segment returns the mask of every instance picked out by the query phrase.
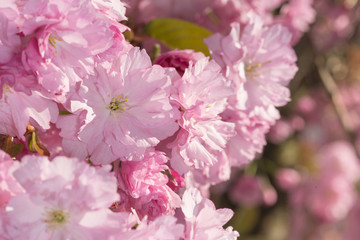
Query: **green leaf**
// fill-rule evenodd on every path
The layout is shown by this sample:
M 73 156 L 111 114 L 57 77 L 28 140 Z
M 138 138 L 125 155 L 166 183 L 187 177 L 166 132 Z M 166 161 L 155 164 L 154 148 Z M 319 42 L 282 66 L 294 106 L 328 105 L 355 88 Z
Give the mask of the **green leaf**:
M 147 34 L 158 40 L 168 47 L 174 49 L 192 49 L 195 51 L 204 53 L 206 56 L 210 56 L 209 50 L 203 41 L 204 38 L 208 37 L 213 34 L 206 29 L 197 25 L 183 20 L 170 18 L 160 18 L 151 21 L 145 26 L 145 30 Z

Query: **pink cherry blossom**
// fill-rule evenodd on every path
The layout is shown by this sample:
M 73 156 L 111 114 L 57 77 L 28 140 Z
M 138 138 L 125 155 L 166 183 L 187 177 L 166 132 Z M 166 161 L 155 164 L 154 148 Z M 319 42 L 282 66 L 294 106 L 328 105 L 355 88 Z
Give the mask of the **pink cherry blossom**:
M 249 12 L 253 12 L 260 16 L 264 21 L 267 25 L 272 23 L 273 19 L 273 11 L 280 6 L 280 4 L 285 0 L 276 0 L 272 1 L 260 0 L 213 0 L 213 6 L 211 6 L 212 13 L 216 16 L 216 21 L 209 22 L 207 25 L 208 28 L 216 30 L 216 32 L 227 33 L 231 28 L 231 23 L 236 22 L 243 24 L 246 24 L 249 20 L 250 17 Z
M 0 53 L 1 51 L 0 60 L 0 66 L 7 63 L 19 52 L 19 48 L 21 45 L 21 41 L 19 36 L 17 35 L 18 31 L 16 21 L 18 21 L 19 15 L 18 10 L 16 6 L 13 1 L 2 2 L 0 9 L 0 25 L 2 30 L 0 34 Z M 4 83 L 0 82 L 0 87 Z M 1 98 L 1 92 L 0 95 Z
M 329 176 L 325 178 L 321 178 L 309 183 L 307 187 L 307 198 L 305 199 L 307 208 L 309 209 L 314 216 L 323 221 L 334 221 L 344 219 L 347 215 L 355 202 L 355 193 L 353 188 L 343 177 L 334 175 L 336 176 Z
M 261 185 L 261 181 L 260 178 L 249 176 L 246 176 L 239 178 L 230 192 L 230 197 L 233 202 L 240 205 L 247 206 L 254 206 L 262 204 L 263 200 Z
M 135 161 L 115 162 L 115 169 L 118 180 L 119 190 L 121 194 L 122 198 L 119 204 L 118 210 L 124 209 L 129 211 L 132 207 L 136 210 L 140 217 L 148 216 L 150 219 L 154 219 L 159 216 L 164 215 L 174 215 L 174 209 L 180 207 L 181 199 L 168 185 L 169 177 L 165 174 L 168 169 L 167 163 L 168 159 L 162 152 L 155 151 L 151 149 L 148 149 L 145 154 L 144 158 Z
M 263 177 L 253 176 L 242 176 L 237 180 L 235 184 L 230 191 L 230 198 L 235 204 L 242 205 L 246 207 L 259 205 L 263 204 L 267 206 L 270 206 L 275 204 L 277 200 L 277 194 L 275 190 Z
M 297 186 L 299 183 L 300 185 L 301 178 L 300 174 L 296 170 L 288 168 L 285 168 L 278 170 L 276 173 L 275 179 L 277 184 L 277 186 L 283 190 L 290 190 Z
M 13 172 L 15 171 L 18 166 L 18 162 L 12 159 L 8 154 L 1 150 L 0 151 L 0 212 L 4 210 L 6 205 L 11 198 L 17 194 L 22 193 L 23 191 L 22 187 L 19 185 L 13 176 Z
M 324 176 L 333 176 L 337 175 L 343 177 L 350 183 L 356 183 L 360 178 L 360 165 L 359 160 L 354 149 L 351 144 L 345 141 L 337 141 L 326 145 L 320 149 L 317 157 L 320 170 L 320 174 Z
M 93 73 L 94 61 L 95 55 L 104 52 L 112 46 L 114 37 L 117 33 L 116 28 L 126 30 L 123 26 L 113 19 L 106 16 L 103 12 L 109 12 L 109 5 L 105 6 L 103 2 L 99 1 L 82 1 L 78 2 L 58 1 L 40 1 L 29 0 L 25 4 L 21 13 L 24 19 L 20 27 L 26 43 L 22 52 L 22 61 L 26 69 L 34 73 L 42 87 L 44 88 L 43 92 L 53 99 L 63 103 L 66 101 L 66 94 L 70 93 L 76 82 L 81 82 L 85 75 Z M 120 16 L 124 9 L 123 5 L 120 1 L 115 11 L 120 11 Z M 124 20 L 123 16 L 118 20 Z
M 139 222 L 137 227 L 123 232 L 112 237 L 108 240 L 119 240 L 123 239 L 132 240 L 144 239 L 159 240 L 179 240 L 183 239 L 184 231 L 184 226 L 177 223 L 177 218 L 167 215 L 169 216 L 160 216 L 153 221 L 148 221 L 146 218 Z
M 55 122 L 58 115 L 58 109 L 56 103 L 53 102 L 41 96 L 38 92 L 34 91 L 30 97 L 24 93 L 16 91 L 7 85 L 3 85 L 3 96 L 0 100 L 0 133 L 12 136 L 16 136 L 20 139 L 25 140 L 24 134 L 29 123 L 40 130 L 43 131 L 50 128 L 50 122 Z
M 232 210 L 228 209 L 216 209 L 213 203 L 208 199 L 202 197 L 199 191 L 195 188 L 190 188 L 185 191 L 183 197 L 182 207 L 182 211 L 184 214 L 186 223 L 185 234 L 185 239 L 188 240 L 202 239 L 215 240 L 229 240 L 231 239 L 236 240 L 239 235 L 238 231 L 233 231 L 231 226 L 225 229 L 224 230 L 222 226 L 231 218 L 233 214 Z
M 268 135 L 267 136 L 268 138 L 272 143 L 279 144 L 284 141 L 294 133 L 294 130 L 292 126 L 291 127 L 291 122 L 284 119 L 279 119 L 275 124 L 270 130 Z
M 172 150 L 171 166 L 181 174 L 189 171 L 189 167 L 193 167 L 197 169 L 217 163 L 217 154 L 223 152 L 229 138 L 234 135 L 234 124 L 222 121 L 219 115 L 227 105 L 227 98 L 233 93 L 228 83 L 221 75 L 219 66 L 213 61 L 209 62 L 207 58 L 203 58 L 187 68 L 181 79 L 174 83 L 177 92 L 172 95 L 174 101 L 181 109 L 183 113 L 181 118 L 178 122 L 181 128 L 177 135 L 176 140 L 171 144 Z
M 73 158 L 57 157 L 51 162 L 45 157 L 27 156 L 23 158 L 19 167 L 13 174 L 16 179 L 27 192 L 17 195 L 10 200 L 8 204 L 7 212 L 9 219 L 6 229 L 11 239 L 24 239 L 24 234 L 28 240 L 57 239 L 71 239 L 75 238 L 84 239 L 105 239 L 109 234 L 117 232 L 117 218 L 121 216 L 111 212 L 108 208 L 112 202 L 118 200 L 118 195 L 116 192 L 116 179 L 113 174 L 109 172 L 110 166 L 97 169 L 77 160 Z
M 345 222 L 345 227 L 343 239 L 346 240 L 356 240 L 358 237 L 360 233 L 360 230 L 358 226 L 359 222 L 360 210 L 360 206 L 359 197 L 351 210 Z
M 231 166 L 236 166 L 243 167 L 255 158 L 256 154 L 262 153 L 263 148 L 266 144 L 266 140 L 265 135 L 270 129 L 271 121 L 266 119 L 267 115 L 262 109 L 257 109 L 249 114 L 245 111 L 229 108 L 221 114 L 223 121 L 234 123 L 237 134 L 230 139 L 227 145 L 226 152 L 230 162 Z
M 252 111 L 257 108 L 263 108 L 270 119 L 276 119 L 277 115 L 274 115 L 273 106 L 277 107 L 285 105 L 289 100 L 290 93 L 286 86 L 294 76 L 297 70 L 295 63 L 296 57 L 294 50 L 290 46 L 291 35 L 285 28 L 278 24 L 268 27 L 264 26 L 263 20 L 256 15 L 252 15 L 250 22 L 241 30 L 239 24 L 233 24 L 230 34 L 226 36 L 219 34 L 215 34 L 205 40 L 212 54 L 212 56 L 221 67 L 224 75 L 231 80 L 236 90 L 236 108 L 242 110 Z
M 200 59 L 205 57 L 202 53 L 198 52 L 194 52 L 193 50 L 174 50 L 162 54 L 155 59 L 154 64 L 157 64 L 163 67 L 171 67 L 175 68 L 180 75 L 183 76 L 185 69 L 189 67 L 189 62 L 192 61 L 192 63 L 196 63 Z
M 185 187 L 185 179 L 181 176 L 175 171 L 171 169 L 169 169 L 171 176 L 170 178 L 169 176 L 169 180 L 167 184 L 173 191 L 175 191 L 181 188 Z
M 90 78 L 83 84 L 78 97 L 71 101 L 71 112 L 78 115 L 86 111 L 86 116 L 79 118 L 79 130 L 68 124 L 75 116 L 64 116 L 62 131 L 67 132 L 72 131 L 72 140 L 76 140 L 86 144 L 87 154 L 91 156 L 91 161 L 96 164 L 107 164 L 119 158 L 125 160 L 140 159 L 147 148 L 158 144 L 160 140 L 170 136 L 179 128 L 175 122 L 178 117 L 178 110 L 171 106 L 169 101 L 170 89 L 170 77 L 165 74 L 165 70 L 157 65 L 152 66 L 149 57 L 145 51 L 141 51 L 137 48 L 133 48 L 128 53 L 121 56 L 117 65 L 104 66 L 108 63 L 99 64 L 96 70 L 96 76 Z
M 299 41 L 303 34 L 309 30 L 309 25 L 315 21 L 316 13 L 312 6 L 314 1 L 312 0 L 304 0 L 300 1 L 296 0 L 290 0 L 286 5 L 281 8 L 280 15 L 275 21 L 276 23 L 280 23 L 288 28 L 292 34 L 291 44 L 294 45 Z
M 231 171 L 231 162 L 225 152 L 221 152 L 219 153 L 211 153 L 216 157 L 217 161 L 211 165 L 207 165 L 201 168 L 196 169 L 192 169 L 191 172 L 187 173 L 192 180 L 188 179 L 187 186 L 195 186 L 199 189 L 202 185 L 204 187 L 203 191 L 206 191 L 206 189 L 210 184 L 213 185 L 217 184 L 221 182 L 229 180 Z

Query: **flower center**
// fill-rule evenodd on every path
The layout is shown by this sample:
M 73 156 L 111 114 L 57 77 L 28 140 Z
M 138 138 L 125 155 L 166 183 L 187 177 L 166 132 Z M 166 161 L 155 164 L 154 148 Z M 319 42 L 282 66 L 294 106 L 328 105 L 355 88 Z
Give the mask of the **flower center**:
M 58 37 L 57 37 L 53 34 L 51 33 L 49 36 L 48 40 L 51 45 L 55 48 L 56 48 L 56 45 L 57 41 L 62 41 L 62 39 Z
M 2 94 L 3 92 L 3 94 L 8 93 L 13 93 L 10 88 L 8 84 L 4 83 L 3 86 Z
M 59 209 L 51 209 L 50 211 L 46 211 L 45 215 L 46 217 L 46 219 L 44 221 L 50 229 L 55 229 L 61 227 L 67 223 L 69 222 L 69 216 L 67 212 L 63 210 Z
M 112 113 L 124 112 L 128 106 L 128 98 L 121 94 L 120 96 L 114 97 L 111 100 L 108 106 L 108 108 L 111 112 Z
M 246 76 L 251 80 L 252 80 L 256 77 L 260 76 L 260 74 L 256 72 L 264 65 L 269 63 L 272 61 L 266 61 L 268 62 L 260 63 L 257 62 L 253 63 L 247 63 L 245 66 Z

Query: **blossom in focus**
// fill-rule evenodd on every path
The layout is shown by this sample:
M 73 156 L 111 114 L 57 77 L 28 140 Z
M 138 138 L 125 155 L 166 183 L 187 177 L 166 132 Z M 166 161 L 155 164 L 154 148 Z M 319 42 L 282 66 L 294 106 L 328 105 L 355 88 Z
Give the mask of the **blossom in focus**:
M 183 239 L 184 231 L 184 225 L 177 223 L 177 219 L 175 217 L 167 215 L 168 216 L 161 216 L 157 217 L 154 221 L 148 221 L 145 217 L 136 227 L 115 235 L 108 240 L 119 240 L 123 239 L 132 240 L 144 239 L 159 240 L 179 240 Z
M 0 212 L 4 211 L 6 205 L 11 198 L 12 197 L 18 194 L 23 192 L 23 191 L 22 187 L 18 184 L 13 175 L 13 173 L 16 169 L 18 166 L 18 162 L 14 161 L 8 154 L 1 150 L 0 151 Z
M 179 73 L 182 77 L 185 71 L 189 66 L 190 60 L 193 64 L 194 63 L 201 59 L 205 57 L 201 52 L 195 52 L 192 50 L 174 50 L 167 52 L 160 55 L 154 60 L 154 64 L 157 64 L 163 67 L 171 67 L 175 68 L 178 73 Z
M 274 120 L 279 117 L 272 112 L 274 107 L 284 106 L 289 100 L 289 91 L 286 86 L 293 77 L 297 71 L 296 62 L 297 58 L 294 51 L 290 45 L 291 35 L 286 28 L 279 24 L 266 27 L 259 16 L 253 15 L 250 22 L 241 30 L 239 24 L 233 24 L 230 34 L 226 36 L 217 33 L 205 39 L 213 57 L 222 68 L 222 72 L 226 78 L 231 80 L 236 90 L 236 102 L 234 106 L 240 110 L 254 111 L 257 108 L 263 108 L 267 113 L 270 120 Z
M 76 83 L 81 81 L 87 75 L 93 73 L 94 61 L 94 57 L 110 48 L 113 44 L 114 37 L 117 33 L 117 29 L 123 32 L 126 28 L 121 25 L 117 21 L 126 19 L 123 14 L 125 9 L 123 3 L 119 2 L 115 11 L 110 11 L 108 5 L 101 1 L 87 1 L 83 0 L 78 2 L 60 1 L 38 1 L 28 0 L 17 4 L 19 9 L 18 34 L 21 38 L 21 58 L 24 69 L 36 76 L 39 86 L 32 87 L 42 87 L 41 92 L 45 95 L 54 100 L 63 103 L 67 100 L 67 94 L 73 91 Z M 118 17 L 110 13 L 118 11 Z M 121 41 L 125 42 L 124 37 Z
M 71 101 L 71 111 L 79 116 L 78 129 L 66 123 L 72 120 L 74 116 L 65 116 L 60 127 L 64 132 L 72 131 L 72 139 L 86 144 L 87 153 L 91 156 L 91 161 L 96 164 L 104 164 L 109 163 L 119 158 L 126 160 L 140 159 L 144 154 L 147 148 L 157 145 L 159 141 L 171 135 L 179 128 L 175 121 L 180 113 L 169 103 L 170 87 L 170 78 L 162 67 L 156 65 L 152 66 L 150 59 L 144 50 L 141 51 L 137 48 L 132 48 L 129 52 L 119 57 L 118 63 L 103 63 L 98 65 L 96 69 L 96 75 L 86 80 L 79 91 L 78 96 Z M 86 112 L 86 116 L 81 115 Z
M 217 156 L 223 152 L 229 138 L 235 134 L 233 124 L 222 121 L 219 115 L 227 105 L 227 99 L 233 92 L 225 78 L 221 76 L 219 66 L 213 61 L 209 62 L 207 58 L 203 58 L 187 68 L 183 76 L 174 83 L 175 90 L 171 97 L 173 101 L 182 111 L 182 115 L 178 122 L 180 129 L 177 133 L 176 140 L 169 145 L 172 149 L 171 165 L 175 170 L 181 174 L 188 172 L 191 168 L 200 169 L 204 167 L 213 165 L 218 161 Z
M 295 63 L 296 57 L 294 50 L 290 46 L 291 35 L 286 28 L 279 24 L 270 26 L 265 26 L 262 20 L 259 16 L 252 14 L 249 23 L 241 30 L 239 24 L 233 23 L 231 33 L 226 36 L 217 33 L 205 39 L 205 43 L 207 44 L 214 59 L 222 68 L 223 75 L 230 80 L 235 90 L 235 94 L 229 98 L 229 106 L 222 116 L 224 121 L 235 123 L 236 135 L 231 138 L 227 147 L 227 152 L 232 162 L 231 166 L 241 166 L 254 159 L 256 153 L 262 152 L 262 148 L 266 144 L 265 135 L 280 116 L 276 108 L 285 105 L 290 99 L 290 93 L 287 87 L 288 83 L 294 76 L 297 70 Z
M 176 208 L 180 207 L 181 201 L 180 197 L 168 186 L 169 177 L 166 173 L 169 169 L 167 165 L 168 159 L 162 152 L 156 151 L 150 148 L 146 152 L 143 158 L 132 161 L 115 162 L 115 171 L 118 181 L 119 191 L 121 195 L 121 199 L 116 210 L 114 211 L 130 211 L 132 208 L 136 210 L 138 214 L 141 218 L 147 216 L 151 220 L 163 215 L 174 215 Z
M 50 122 L 54 123 L 57 119 L 58 115 L 58 108 L 56 103 L 45 98 L 39 93 L 35 91 L 29 96 L 22 92 L 17 92 L 12 88 L 5 84 L 2 89 L 3 95 L 0 101 L 0 134 L 3 134 L 12 136 L 16 136 L 20 139 L 25 140 L 24 134 L 29 123 L 33 126 L 42 131 L 50 128 Z
M 260 109 L 256 109 L 259 111 L 254 111 L 249 114 L 245 111 L 237 110 L 229 107 L 228 109 L 224 111 L 221 115 L 223 121 L 229 122 L 235 124 L 235 129 L 237 134 L 230 139 L 226 147 L 226 153 L 229 160 L 231 166 L 235 166 L 242 167 L 244 166 L 254 159 L 256 155 L 262 152 L 263 148 L 266 144 L 266 140 L 265 136 L 270 128 L 270 124 L 269 120 L 264 119 L 265 113 Z
M 15 178 L 25 191 L 11 198 L 7 206 L 6 214 L 8 215 L 8 222 L 5 227 L 7 232 L 11 239 L 24 239 L 24 235 L 30 240 L 55 239 L 105 239 L 110 234 L 116 232 L 118 219 L 115 213 L 108 209 L 112 202 L 117 201 L 119 197 L 116 191 L 116 179 L 110 171 L 110 166 L 102 168 L 91 167 L 85 163 L 74 158 L 57 157 L 51 162 L 45 157 L 29 156 L 25 156 L 17 169 L 13 174 Z

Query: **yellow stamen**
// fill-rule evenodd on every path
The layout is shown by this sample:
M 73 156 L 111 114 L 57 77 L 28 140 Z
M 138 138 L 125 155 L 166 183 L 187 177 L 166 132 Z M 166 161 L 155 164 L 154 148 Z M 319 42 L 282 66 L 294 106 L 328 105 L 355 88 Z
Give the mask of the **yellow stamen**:
M 120 96 L 114 97 L 111 100 L 108 106 L 108 109 L 112 112 L 110 113 L 124 112 L 129 105 L 127 104 L 129 99 L 122 94 Z
M 46 211 L 46 213 L 44 214 L 46 217 L 46 219 L 44 221 L 47 225 L 48 228 L 52 230 L 63 226 L 67 223 L 69 222 L 69 216 L 67 212 L 63 210 L 59 209 L 51 209 L 50 211 Z
M 56 48 L 56 45 L 57 41 L 62 41 L 62 39 L 58 37 L 57 37 L 53 34 L 51 33 L 48 39 L 49 43 L 55 48 Z
M 255 76 L 256 77 L 261 76 L 259 75 L 261 74 L 257 73 L 258 69 L 262 67 L 262 66 L 271 62 L 272 61 L 266 61 L 268 62 L 261 63 L 255 62 L 257 63 L 249 63 L 245 65 L 245 69 L 247 77 L 251 80 L 253 80 Z
M 8 93 L 13 93 L 10 88 L 5 82 L 3 85 L 3 91 L 2 92 L 3 94 Z

